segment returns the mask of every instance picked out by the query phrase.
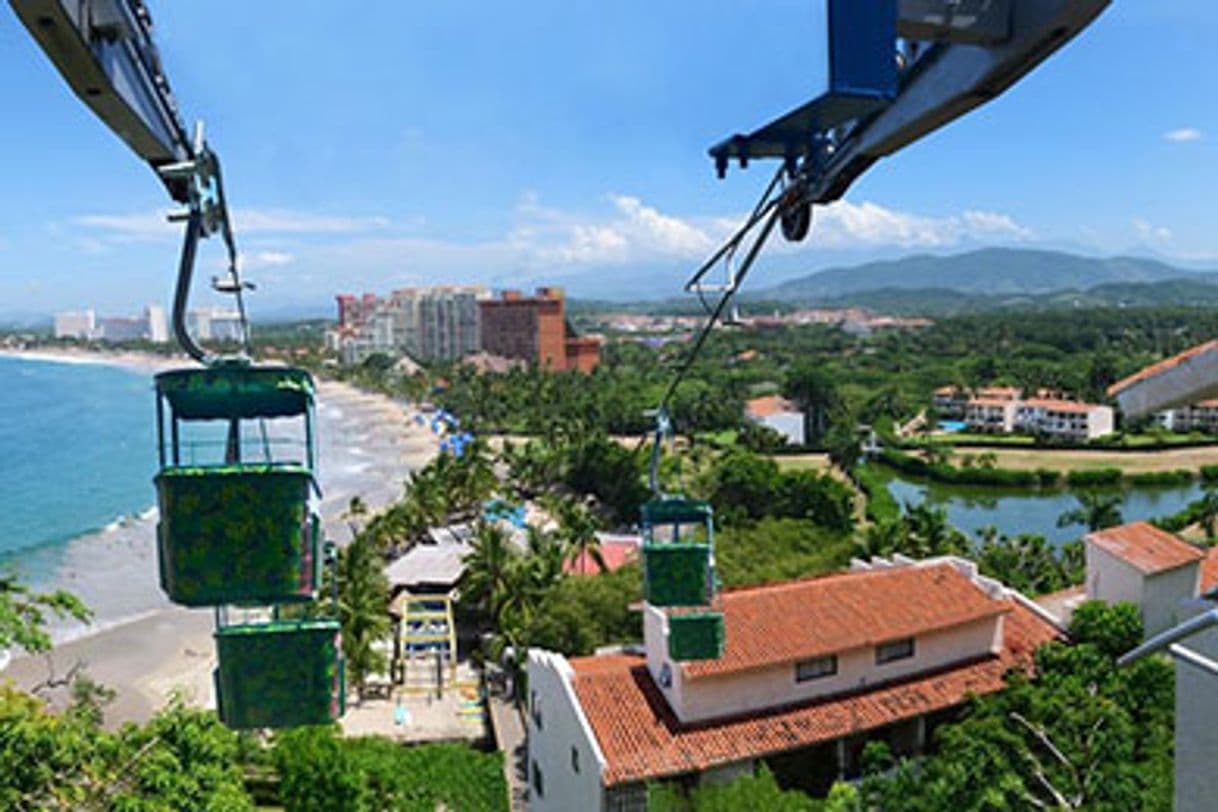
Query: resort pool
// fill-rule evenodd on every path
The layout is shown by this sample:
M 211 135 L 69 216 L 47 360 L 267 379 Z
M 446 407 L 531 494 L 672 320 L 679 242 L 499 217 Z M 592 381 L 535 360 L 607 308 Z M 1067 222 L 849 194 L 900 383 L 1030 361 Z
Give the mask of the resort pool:
M 967 428 L 967 424 L 963 421 L 947 420 L 941 420 L 936 423 L 937 430 L 949 433 L 957 433 L 962 432 Z

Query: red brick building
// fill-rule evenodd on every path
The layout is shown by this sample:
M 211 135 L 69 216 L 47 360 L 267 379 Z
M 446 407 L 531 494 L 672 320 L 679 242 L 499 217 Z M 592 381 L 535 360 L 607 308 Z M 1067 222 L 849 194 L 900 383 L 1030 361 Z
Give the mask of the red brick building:
M 576 336 L 566 319 L 564 293 L 559 287 L 538 288 L 534 297 L 527 297 L 519 291 L 504 291 L 501 298 L 480 302 L 482 349 L 492 355 L 521 360 L 557 371 L 564 370 L 592 371 L 599 364 L 600 346 L 598 339 Z

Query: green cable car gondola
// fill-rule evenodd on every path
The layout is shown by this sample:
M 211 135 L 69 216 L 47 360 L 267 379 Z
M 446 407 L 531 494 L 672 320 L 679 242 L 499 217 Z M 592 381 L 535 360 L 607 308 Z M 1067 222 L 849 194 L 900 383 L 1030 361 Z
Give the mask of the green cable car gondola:
M 309 497 L 316 491 L 313 424 L 314 382 L 307 371 L 284 367 L 260 367 L 234 360 L 206 368 L 173 370 L 156 376 L 160 470 L 155 478 L 160 514 L 158 545 L 162 588 L 173 602 L 192 607 L 228 604 L 267 604 L 313 600 L 320 585 L 320 526 Z M 268 420 L 276 427 L 290 422 L 296 435 L 288 440 L 268 435 Z M 242 428 L 253 430 L 243 437 Z
M 714 593 L 714 575 L 712 549 L 713 537 L 713 512 L 708 503 L 680 498 L 665 498 L 649 501 L 642 508 L 643 561 L 646 599 L 653 605 L 667 607 L 683 607 L 702 606 L 710 603 Z
M 233 729 L 280 728 L 331 723 L 345 713 L 345 683 L 339 622 L 331 619 L 298 619 L 219 626 L 215 634 L 218 658 L 215 680 L 219 715 L 224 724 Z

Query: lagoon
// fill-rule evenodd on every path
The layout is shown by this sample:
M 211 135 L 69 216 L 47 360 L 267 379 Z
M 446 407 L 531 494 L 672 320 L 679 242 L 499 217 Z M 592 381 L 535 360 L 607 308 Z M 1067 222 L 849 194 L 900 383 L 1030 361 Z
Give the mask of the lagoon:
M 1027 490 L 950 485 L 924 481 L 893 473 L 881 468 L 888 480 L 889 491 L 899 503 L 916 505 L 925 503 L 945 509 L 950 523 L 973 537 L 985 526 L 993 526 L 1004 535 L 1032 534 L 1041 535 L 1056 545 L 1079 538 L 1087 531 L 1082 525 L 1057 528 L 1057 517 L 1078 505 L 1070 490 Z M 1125 496 L 1121 511 L 1125 521 L 1149 520 L 1176 513 L 1201 497 L 1203 490 L 1199 481 L 1185 486 L 1159 487 L 1131 487 L 1118 489 Z

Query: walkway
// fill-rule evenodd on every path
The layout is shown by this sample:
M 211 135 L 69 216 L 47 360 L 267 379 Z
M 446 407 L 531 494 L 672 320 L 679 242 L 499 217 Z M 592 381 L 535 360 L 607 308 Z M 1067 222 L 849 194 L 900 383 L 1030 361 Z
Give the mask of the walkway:
M 500 697 L 492 697 L 488 700 L 493 729 L 498 749 L 504 754 L 504 769 L 513 810 L 524 810 L 528 809 L 527 754 L 526 734 L 521 714 L 514 705 Z

